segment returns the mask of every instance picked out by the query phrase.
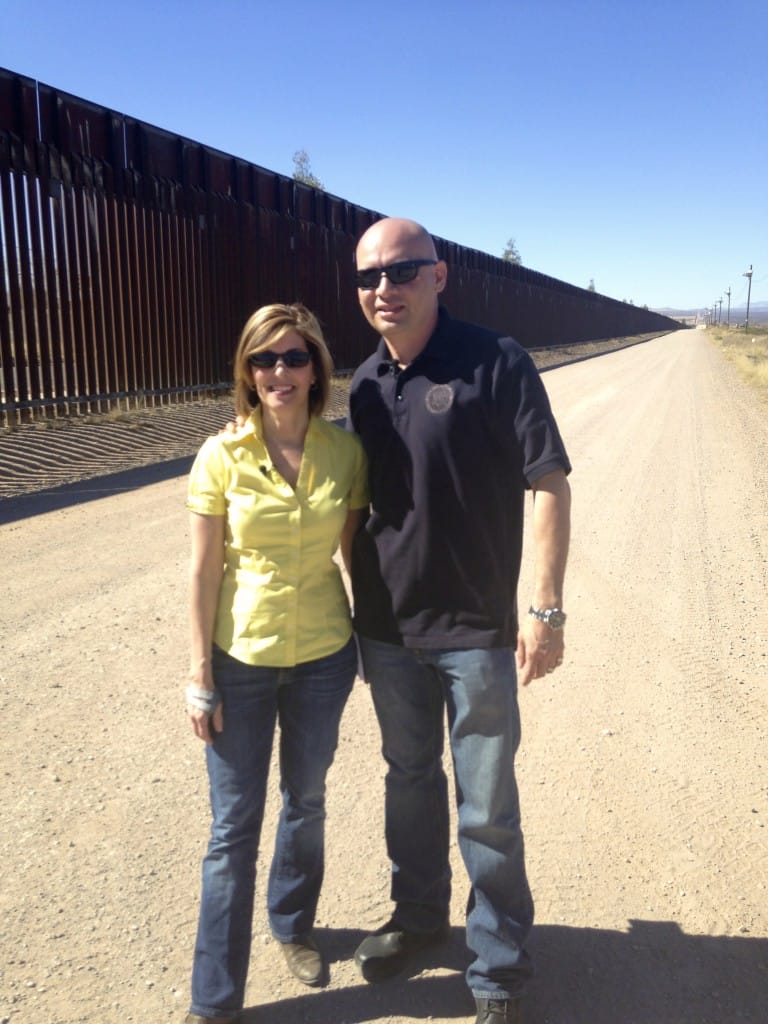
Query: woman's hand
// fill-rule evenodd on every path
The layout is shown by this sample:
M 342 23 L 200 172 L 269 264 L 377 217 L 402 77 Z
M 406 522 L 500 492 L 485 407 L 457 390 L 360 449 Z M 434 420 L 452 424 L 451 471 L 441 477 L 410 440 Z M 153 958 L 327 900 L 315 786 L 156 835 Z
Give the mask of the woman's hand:
M 190 673 L 190 682 L 185 691 L 187 702 L 186 709 L 193 731 L 197 737 L 209 744 L 213 742 L 214 734 L 223 732 L 223 708 L 220 695 L 214 685 L 209 671 L 204 671 Z

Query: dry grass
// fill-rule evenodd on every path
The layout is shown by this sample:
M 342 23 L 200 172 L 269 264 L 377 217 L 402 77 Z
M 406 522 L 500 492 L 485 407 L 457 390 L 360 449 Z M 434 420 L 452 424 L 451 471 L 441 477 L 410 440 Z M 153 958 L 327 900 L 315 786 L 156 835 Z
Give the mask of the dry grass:
M 709 334 L 712 339 L 735 366 L 744 380 L 757 391 L 762 400 L 768 404 L 768 327 L 762 326 L 750 327 L 748 333 L 742 329 L 714 328 Z

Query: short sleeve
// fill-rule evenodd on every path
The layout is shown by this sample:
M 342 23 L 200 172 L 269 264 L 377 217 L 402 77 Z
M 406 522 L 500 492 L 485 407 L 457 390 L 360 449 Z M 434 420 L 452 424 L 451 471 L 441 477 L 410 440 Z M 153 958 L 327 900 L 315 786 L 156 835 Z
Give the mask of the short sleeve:
M 521 461 L 521 470 L 528 486 L 547 473 L 560 469 L 570 474 L 571 467 L 565 447 L 552 411 L 547 393 L 540 374 L 529 354 L 509 339 L 500 339 L 504 357 L 500 362 L 502 370 L 499 380 L 502 386 L 497 389 L 497 403 L 504 432 L 508 438 L 515 438 Z
M 217 437 L 210 437 L 204 442 L 195 459 L 189 476 L 186 506 L 190 511 L 202 515 L 225 515 L 227 511 L 226 491 L 226 477 L 222 445 Z

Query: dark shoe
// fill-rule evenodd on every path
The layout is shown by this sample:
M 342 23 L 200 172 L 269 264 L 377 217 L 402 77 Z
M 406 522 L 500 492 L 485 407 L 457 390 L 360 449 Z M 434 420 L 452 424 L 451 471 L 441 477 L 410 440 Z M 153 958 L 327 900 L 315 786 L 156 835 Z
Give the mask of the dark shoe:
M 475 998 L 478 1011 L 475 1024 L 522 1024 L 522 1013 L 520 1000 L 493 999 Z
M 364 979 L 369 982 L 379 982 L 394 976 L 402 970 L 411 955 L 447 939 L 450 929 L 447 923 L 433 932 L 419 933 L 405 930 L 394 921 L 390 921 L 376 932 L 366 937 L 355 952 L 354 959 Z
M 290 972 L 301 982 L 309 986 L 318 986 L 323 982 L 325 973 L 324 963 L 320 952 L 313 939 L 310 937 L 302 942 L 292 943 L 279 943 Z
M 237 1017 L 205 1017 L 190 1013 L 189 1013 L 185 1019 L 185 1024 L 235 1024 Z

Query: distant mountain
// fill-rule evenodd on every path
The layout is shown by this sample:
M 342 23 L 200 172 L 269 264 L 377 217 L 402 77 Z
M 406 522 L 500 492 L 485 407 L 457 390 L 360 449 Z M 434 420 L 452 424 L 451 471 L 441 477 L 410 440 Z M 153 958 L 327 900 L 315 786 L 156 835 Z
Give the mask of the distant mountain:
M 663 307 L 653 310 L 658 313 L 676 319 L 694 319 L 698 317 L 700 321 L 706 320 L 709 309 L 679 309 L 667 307 Z M 763 325 L 768 323 L 768 301 L 762 300 L 750 303 L 749 316 L 750 323 Z M 730 322 L 732 326 L 736 324 L 744 324 L 746 316 L 746 305 L 731 306 L 730 313 Z M 724 304 L 721 312 L 718 304 L 718 315 L 722 315 L 722 322 L 726 321 L 728 305 Z

